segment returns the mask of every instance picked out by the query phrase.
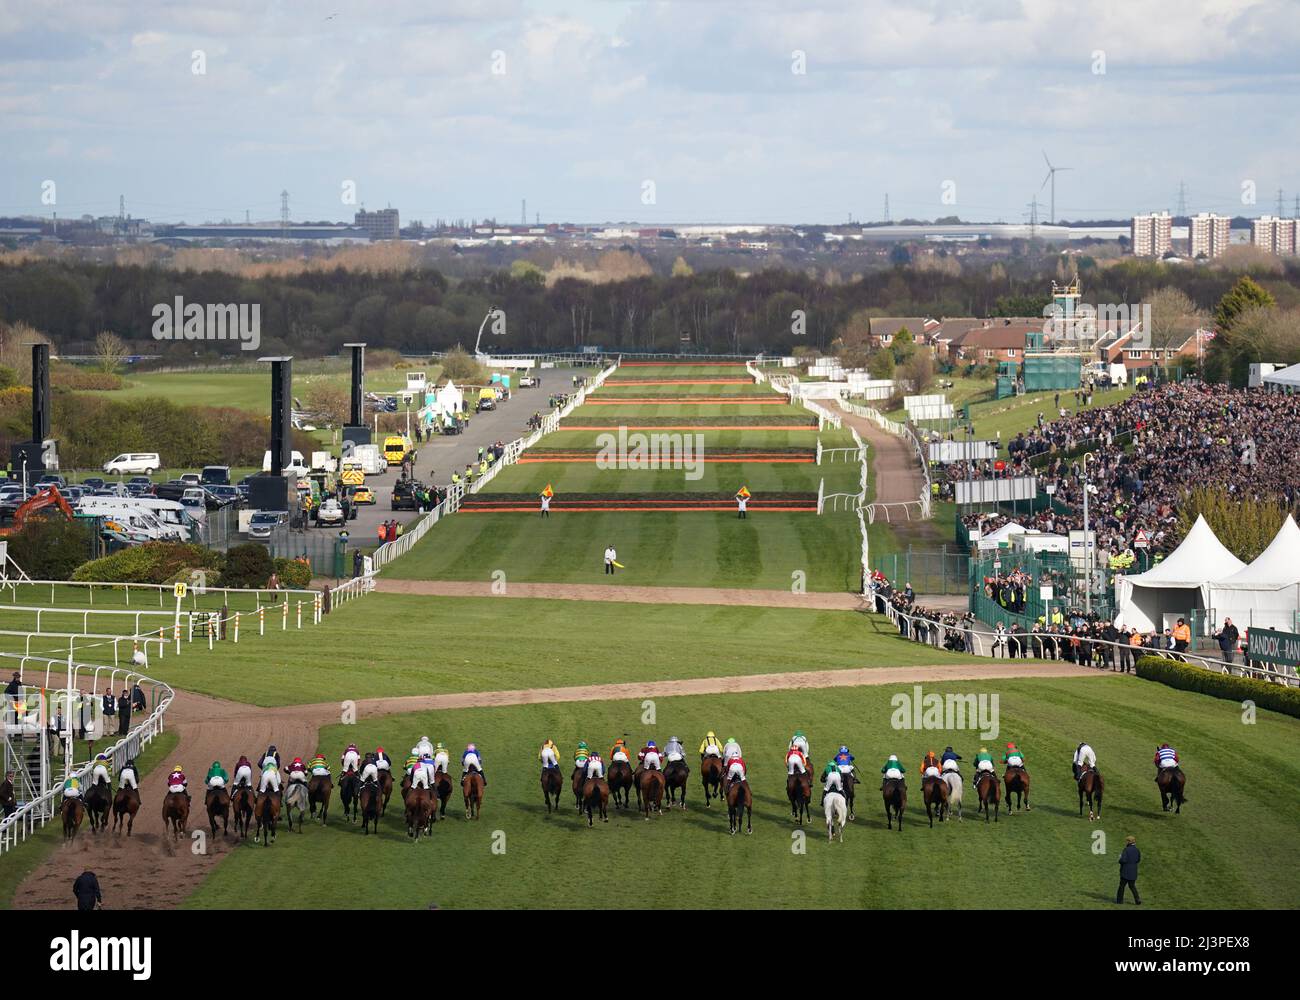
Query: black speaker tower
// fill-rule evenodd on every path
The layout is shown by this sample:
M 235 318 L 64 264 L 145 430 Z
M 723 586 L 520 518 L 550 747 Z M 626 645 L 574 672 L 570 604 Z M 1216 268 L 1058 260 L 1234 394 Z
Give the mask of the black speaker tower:
M 58 471 L 57 454 L 50 436 L 50 357 L 48 344 L 32 344 L 32 436 L 30 441 L 11 445 L 11 464 L 15 478 L 22 478 L 24 466 L 29 483 L 46 471 Z
M 270 470 L 252 477 L 250 484 L 249 506 L 255 510 L 290 511 L 290 496 L 296 497 L 296 490 L 290 492 L 290 483 L 283 470 L 290 464 L 292 386 L 291 357 L 274 357 L 258 359 L 271 364 L 270 453 Z
M 349 423 L 342 428 L 342 440 L 357 445 L 372 443 L 372 431 L 365 423 L 364 404 L 364 343 L 348 343 L 343 346 L 351 348 L 351 406 Z

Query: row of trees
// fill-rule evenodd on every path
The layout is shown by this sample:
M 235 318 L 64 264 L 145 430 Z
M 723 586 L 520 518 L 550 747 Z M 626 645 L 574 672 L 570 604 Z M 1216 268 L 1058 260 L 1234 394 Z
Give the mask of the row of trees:
M 497 351 L 562 350 L 587 346 L 640 351 L 789 352 L 800 345 L 825 352 L 859 320 L 876 316 L 1039 316 L 1049 296 L 1051 280 L 1077 270 L 1088 302 L 1152 304 L 1169 336 L 1213 310 L 1239 276 L 1230 269 L 1134 260 L 1102 263 L 1080 256 L 1065 270 L 1060 260 L 976 264 L 926 259 L 843 278 L 831 272 L 772 269 L 744 276 L 730 270 L 694 271 L 683 263 L 666 276 L 625 268 L 630 277 L 595 280 L 518 261 L 509 269 L 453 282 L 427 266 L 361 271 L 342 267 L 254 273 L 31 259 L 0 265 L 0 322 L 25 324 L 52 340 L 63 353 L 94 354 L 107 372 L 120 365 L 125 351 L 207 357 L 238 350 L 232 342 L 160 341 L 152 338 L 153 307 L 173 303 L 223 304 L 258 303 L 261 317 L 261 352 L 316 356 L 338 353 L 343 343 L 354 340 L 415 354 L 473 345 L 488 309 L 501 309 L 505 322 L 486 325 L 484 348 Z M 1259 285 L 1281 311 L 1300 307 L 1300 268 L 1288 263 L 1259 276 Z M 0 332 L 0 364 L 5 364 L 5 337 Z
M 55 391 L 51 419 L 53 437 L 58 441 L 60 464 L 63 469 L 96 469 L 119 453 L 134 451 L 158 452 L 166 468 L 196 468 L 209 463 L 260 467 L 269 437 L 269 420 L 235 408 L 185 406 L 164 398 L 116 400 L 107 397 Z M 28 387 L 11 387 L 0 391 L 0 448 L 7 457 L 12 445 L 31 439 L 31 393 Z M 308 454 L 313 446 L 310 437 L 295 430 L 293 447 Z

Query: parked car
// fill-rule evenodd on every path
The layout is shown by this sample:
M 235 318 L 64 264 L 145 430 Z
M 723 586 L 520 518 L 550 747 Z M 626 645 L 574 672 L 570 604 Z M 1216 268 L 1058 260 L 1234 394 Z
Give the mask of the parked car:
M 102 467 L 102 471 L 107 474 L 143 474 L 149 476 L 163 467 L 158 453 L 123 453 L 105 463 Z
M 257 511 L 252 516 L 249 523 L 248 532 L 250 538 L 257 540 L 269 540 L 277 530 L 285 530 L 288 525 L 288 513 L 284 511 Z
M 127 491 L 133 495 L 151 492 L 154 486 L 152 479 L 146 476 L 133 476 L 124 484 Z M 106 485 L 101 482 L 100 486 Z
M 342 527 L 345 522 L 344 512 L 340 503 L 336 500 L 331 498 L 324 501 L 316 511 L 315 516 L 318 526 L 323 527 Z
M 203 485 L 202 479 L 198 473 L 185 473 L 180 476 L 178 481 L 183 482 L 191 486 L 196 487 Z
M 354 506 L 367 505 L 373 505 L 377 502 L 371 489 L 366 485 L 348 487 L 348 496 Z
M 521 375 L 518 383 L 521 388 L 528 387 L 540 387 L 540 380 L 538 377 L 530 375 Z
M 423 483 L 408 479 L 400 479 L 394 486 L 392 496 L 392 510 L 417 510 L 419 506 L 419 501 L 416 493 L 424 489 Z
M 36 481 L 36 488 L 39 490 L 51 486 L 57 487 L 61 492 L 65 489 L 67 484 L 65 478 L 61 475 L 52 473 L 43 475 Z
M 100 477 L 88 477 L 82 481 L 81 485 L 89 490 L 101 488 L 105 486 L 105 480 Z
M 226 484 L 224 485 L 216 485 L 209 487 L 208 492 L 219 500 L 223 506 L 238 505 L 242 503 L 243 497 L 238 487 L 232 485 Z
M 201 484 L 207 486 L 230 485 L 230 467 L 222 465 L 208 465 L 203 468 L 200 477 Z

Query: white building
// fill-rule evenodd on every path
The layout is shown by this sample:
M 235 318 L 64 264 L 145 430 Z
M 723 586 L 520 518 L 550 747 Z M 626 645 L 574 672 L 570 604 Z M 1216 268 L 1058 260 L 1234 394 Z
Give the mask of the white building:
M 1273 254 L 1289 256 L 1297 253 L 1297 229 L 1298 221 L 1294 219 L 1286 219 L 1270 216 L 1262 216 L 1252 222 L 1252 244 Z
M 1134 256 L 1159 258 L 1172 249 L 1172 217 L 1166 212 L 1134 216 L 1132 223 L 1132 248 Z
M 1200 213 L 1190 219 L 1189 233 L 1190 255 L 1193 259 L 1201 257 L 1214 258 L 1222 254 L 1229 244 L 1230 234 L 1230 217 L 1209 213 Z

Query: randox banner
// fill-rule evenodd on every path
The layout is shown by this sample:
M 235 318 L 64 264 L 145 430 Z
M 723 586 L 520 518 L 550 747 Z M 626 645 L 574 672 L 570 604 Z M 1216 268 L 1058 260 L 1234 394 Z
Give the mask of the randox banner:
M 1291 633 L 1255 627 L 1251 627 L 1248 632 L 1247 659 L 1252 662 L 1261 662 L 1295 667 L 1300 664 L 1300 635 Z

